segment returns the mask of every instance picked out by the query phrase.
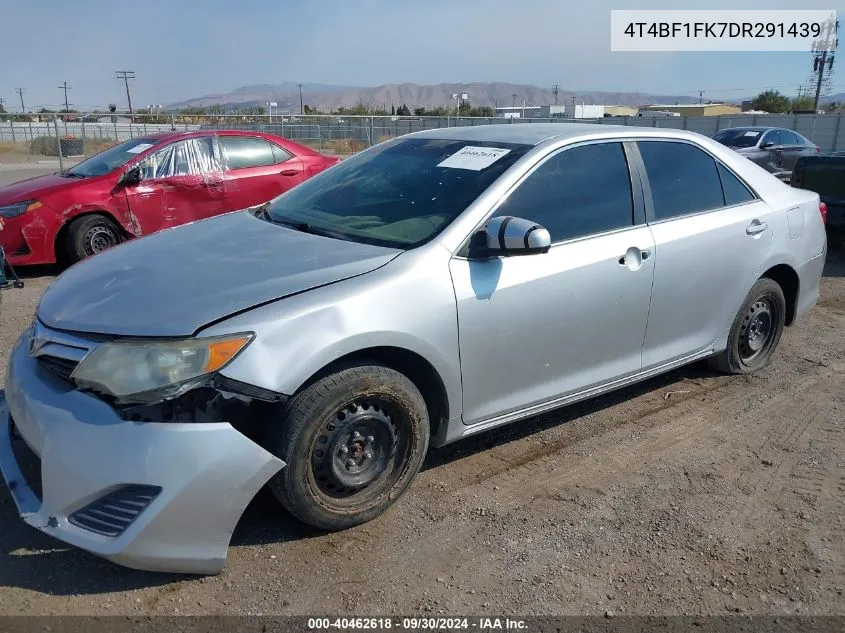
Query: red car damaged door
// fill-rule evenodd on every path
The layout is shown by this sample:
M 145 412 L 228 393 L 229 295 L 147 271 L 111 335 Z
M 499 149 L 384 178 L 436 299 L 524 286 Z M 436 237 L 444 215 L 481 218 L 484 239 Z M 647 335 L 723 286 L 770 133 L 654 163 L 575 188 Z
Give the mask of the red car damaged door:
M 141 181 L 125 189 L 130 210 L 138 223 L 142 235 L 223 213 L 226 209 L 223 172 L 218 159 L 213 136 L 207 136 L 182 140 L 165 146 L 145 157 L 139 165 L 141 172 Z
M 294 156 L 278 146 L 263 138 L 237 135 L 219 135 L 218 141 L 226 170 L 225 175 L 226 205 L 229 210 L 238 210 L 264 203 L 276 197 L 306 179 L 305 168 L 301 158 Z

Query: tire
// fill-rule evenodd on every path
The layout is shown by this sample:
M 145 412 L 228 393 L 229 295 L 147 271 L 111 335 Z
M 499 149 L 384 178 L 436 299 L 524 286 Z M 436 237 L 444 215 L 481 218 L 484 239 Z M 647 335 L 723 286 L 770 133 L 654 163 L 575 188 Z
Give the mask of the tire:
M 764 368 L 769 362 L 780 340 L 784 327 L 786 311 L 786 304 L 783 292 L 779 284 L 768 278 L 761 278 L 755 283 L 735 318 L 729 334 L 727 348 L 724 352 L 710 359 L 710 364 L 718 370 L 730 374 L 751 374 Z
M 367 364 L 344 368 L 318 380 L 293 397 L 286 406 L 282 423 L 273 429 L 267 443 L 270 450 L 287 464 L 270 480 L 269 487 L 275 497 L 291 514 L 308 525 L 328 531 L 342 530 L 368 521 L 380 515 L 402 495 L 420 469 L 428 447 L 430 426 L 425 401 L 416 386 L 404 375 L 383 365 Z
M 123 241 L 121 231 L 117 224 L 108 217 L 97 214 L 93 214 L 80 217 L 72 221 L 67 232 L 66 249 L 71 264 L 113 247 Z

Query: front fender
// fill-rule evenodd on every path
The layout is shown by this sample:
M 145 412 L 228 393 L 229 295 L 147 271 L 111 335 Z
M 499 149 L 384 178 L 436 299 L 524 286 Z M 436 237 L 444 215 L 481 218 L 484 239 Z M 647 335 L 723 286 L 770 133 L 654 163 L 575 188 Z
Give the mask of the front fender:
M 393 347 L 413 352 L 428 361 L 439 375 L 445 387 L 451 416 L 461 415 L 460 369 L 457 316 L 454 293 L 448 270 L 448 257 L 419 257 L 406 254 L 382 268 L 366 274 L 274 302 L 227 319 L 202 331 L 203 336 L 249 331 L 256 333 L 256 339 L 221 372 L 224 376 L 284 394 L 294 394 L 316 373 L 339 358 L 375 347 Z M 441 247 L 436 246 L 429 250 L 442 255 Z

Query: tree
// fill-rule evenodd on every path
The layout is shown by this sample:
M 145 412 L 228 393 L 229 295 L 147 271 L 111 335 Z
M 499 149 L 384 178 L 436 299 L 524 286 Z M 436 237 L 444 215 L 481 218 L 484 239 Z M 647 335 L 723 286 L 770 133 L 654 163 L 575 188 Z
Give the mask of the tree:
M 801 110 L 814 110 L 814 99 L 809 96 L 802 96 L 796 98 L 792 100 L 791 109 L 792 111 Z
M 307 104 L 305 104 L 303 110 L 304 110 L 304 114 L 318 114 L 317 109 Z
M 423 116 L 427 115 L 425 107 L 418 107 L 414 109 L 414 115 L 419 116 Z
M 214 115 L 221 115 L 225 113 L 225 107 L 220 104 L 212 104 L 208 109 L 208 113 Z
M 412 115 L 410 110 L 406 104 L 403 104 L 396 110 L 396 114 L 400 116 L 408 116 Z
M 837 102 L 833 101 L 825 105 L 824 110 L 829 113 L 836 112 L 842 108 L 842 104 Z
M 789 111 L 790 107 L 790 100 L 778 91 L 774 90 L 766 90 L 758 95 L 752 102 L 752 105 L 755 110 L 761 110 L 770 113 L 785 113 Z
M 395 115 L 396 114 L 396 110 L 394 105 L 392 103 L 391 108 L 391 115 Z

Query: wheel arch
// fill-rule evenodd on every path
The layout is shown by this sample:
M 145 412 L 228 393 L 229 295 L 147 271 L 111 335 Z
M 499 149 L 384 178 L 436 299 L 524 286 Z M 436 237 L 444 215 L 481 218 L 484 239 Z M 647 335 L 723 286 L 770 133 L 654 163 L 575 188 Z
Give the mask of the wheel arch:
M 301 391 L 323 377 L 349 365 L 373 362 L 384 365 L 401 373 L 411 380 L 420 391 L 425 401 L 431 427 L 431 438 L 437 437 L 437 433 L 449 420 L 450 405 L 446 386 L 439 372 L 428 360 L 418 353 L 402 347 L 385 345 L 363 348 L 346 354 L 332 361 L 315 372 L 296 391 Z
M 790 265 L 781 263 L 771 267 L 762 274 L 760 278 L 768 278 L 776 282 L 782 289 L 786 303 L 785 326 L 791 326 L 795 321 L 800 284 L 798 273 Z
M 118 228 L 124 239 L 129 239 L 134 236 L 129 233 L 124 225 L 110 212 L 104 209 L 90 209 L 70 215 L 66 214 L 60 227 L 55 236 L 53 246 L 56 261 L 60 261 L 62 257 L 67 257 L 65 246 L 69 229 L 72 223 L 81 218 L 94 215 L 101 215 L 112 221 Z

